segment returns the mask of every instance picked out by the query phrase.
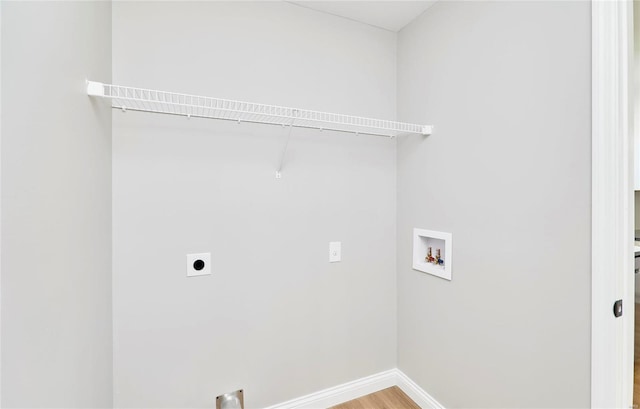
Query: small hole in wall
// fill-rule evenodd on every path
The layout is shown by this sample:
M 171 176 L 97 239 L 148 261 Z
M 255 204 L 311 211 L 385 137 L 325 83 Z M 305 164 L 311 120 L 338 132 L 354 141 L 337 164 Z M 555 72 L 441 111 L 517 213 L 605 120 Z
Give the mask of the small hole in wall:
M 205 265 L 204 261 L 199 259 L 193 263 L 193 268 L 197 271 L 199 271 L 203 269 Z

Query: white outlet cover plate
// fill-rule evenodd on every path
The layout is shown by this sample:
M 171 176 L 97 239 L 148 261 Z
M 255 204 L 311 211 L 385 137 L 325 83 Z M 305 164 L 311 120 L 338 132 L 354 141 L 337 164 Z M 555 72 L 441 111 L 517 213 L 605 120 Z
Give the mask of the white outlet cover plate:
M 211 274 L 211 253 L 195 253 L 193 254 L 187 254 L 187 262 L 186 266 L 187 270 L 187 277 L 202 276 Z M 199 260 L 202 260 L 204 263 L 204 267 L 200 270 L 195 270 L 194 263 Z
M 341 242 L 330 242 L 329 245 L 329 262 L 340 262 L 341 260 Z

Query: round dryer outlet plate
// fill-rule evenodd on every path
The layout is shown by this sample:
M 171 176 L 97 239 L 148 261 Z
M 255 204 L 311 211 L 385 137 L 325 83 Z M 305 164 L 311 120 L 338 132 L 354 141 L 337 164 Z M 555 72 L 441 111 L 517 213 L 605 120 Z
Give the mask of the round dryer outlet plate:
M 187 254 L 187 260 L 186 265 L 187 277 L 202 276 L 211 274 L 211 253 L 195 253 L 193 254 Z

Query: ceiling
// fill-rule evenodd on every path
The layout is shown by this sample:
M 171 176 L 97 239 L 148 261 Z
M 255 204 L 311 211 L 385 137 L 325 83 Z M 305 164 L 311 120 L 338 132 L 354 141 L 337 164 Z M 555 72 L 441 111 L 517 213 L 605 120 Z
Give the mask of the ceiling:
M 346 18 L 391 31 L 397 32 L 421 14 L 437 0 L 397 1 L 314 1 L 297 0 L 299 1 L 289 1 L 300 6 Z

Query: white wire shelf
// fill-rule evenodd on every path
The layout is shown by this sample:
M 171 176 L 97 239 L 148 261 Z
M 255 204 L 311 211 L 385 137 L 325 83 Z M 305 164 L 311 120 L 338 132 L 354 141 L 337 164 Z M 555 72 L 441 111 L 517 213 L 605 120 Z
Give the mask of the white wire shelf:
M 184 116 L 269 124 L 345 132 L 359 134 L 393 137 L 404 134 L 431 135 L 433 126 L 407 123 L 301 109 L 184 94 L 99 83 L 87 80 L 87 95 L 111 99 L 113 108 Z

